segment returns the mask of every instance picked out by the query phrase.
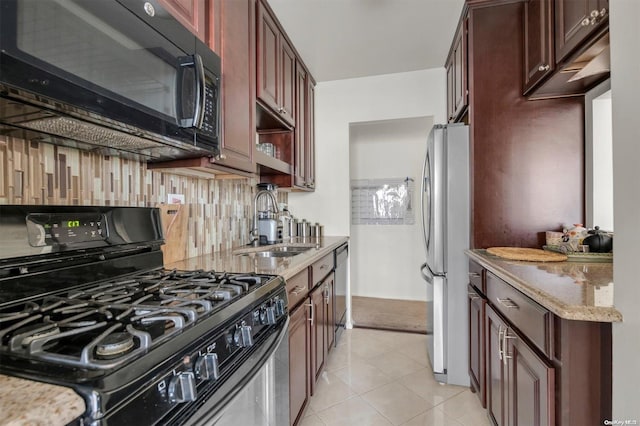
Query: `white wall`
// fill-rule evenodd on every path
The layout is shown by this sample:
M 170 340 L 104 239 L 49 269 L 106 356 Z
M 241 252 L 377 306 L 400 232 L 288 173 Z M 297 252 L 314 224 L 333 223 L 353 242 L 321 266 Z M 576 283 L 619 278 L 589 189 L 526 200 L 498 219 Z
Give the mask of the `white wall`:
M 613 231 L 613 164 L 612 160 L 613 152 L 611 82 L 607 80 L 591 90 L 585 96 L 585 197 L 586 227 L 591 228 L 598 226 L 604 230 Z
M 350 175 L 349 142 L 350 124 L 358 123 L 432 116 L 435 123 L 444 123 L 446 119 L 446 78 L 444 68 L 319 83 L 316 88 L 316 114 L 315 118 L 316 134 L 316 191 L 312 193 L 289 193 L 289 203 L 292 213 L 297 217 L 323 223 L 325 235 L 351 235 L 350 218 Z M 421 262 L 417 262 L 410 270 L 397 271 L 396 282 L 413 282 L 417 287 L 422 284 L 418 269 Z M 351 250 L 351 257 L 371 255 L 377 247 L 371 247 L 366 252 Z M 397 247 L 399 252 L 411 257 L 414 253 L 410 247 Z M 390 291 L 389 297 L 394 298 L 404 296 L 402 291 Z M 356 283 L 352 271 L 351 276 L 351 287 L 360 289 L 360 282 Z
M 421 117 L 417 118 L 390 120 L 352 124 L 350 140 L 350 169 L 351 179 L 382 179 L 410 177 L 413 181 L 411 208 L 414 223 L 393 225 L 351 225 L 351 243 L 353 256 L 351 260 L 352 295 L 371 297 L 413 300 L 426 300 L 426 292 L 417 267 L 424 261 L 420 209 L 420 178 L 427 136 L 433 124 L 433 117 Z
M 640 0 L 611 0 L 610 5 L 611 74 L 613 120 L 614 212 L 615 229 L 614 296 L 615 307 L 623 314 L 623 323 L 613 324 L 613 419 L 640 421 L 640 398 L 637 393 L 640 382 L 640 369 L 637 364 L 640 351 L 640 272 L 638 265 L 640 233 L 640 167 L 640 127 L 638 121 L 638 104 L 640 97 L 640 56 L 637 49 L 640 44 L 640 27 L 637 22 L 640 11 Z

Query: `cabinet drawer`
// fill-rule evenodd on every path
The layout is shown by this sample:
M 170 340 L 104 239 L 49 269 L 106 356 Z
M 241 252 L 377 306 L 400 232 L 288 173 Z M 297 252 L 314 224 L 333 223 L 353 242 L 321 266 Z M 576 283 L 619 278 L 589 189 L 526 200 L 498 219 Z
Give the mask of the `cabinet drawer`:
M 541 350 L 548 356 L 551 357 L 551 333 L 550 329 L 552 322 L 552 317 L 550 312 L 522 293 L 491 273 L 487 271 L 486 280 L 487 296 L 491 304 L 523 334 Z
M 486 294 L 486 289 L 484 277 L 484 268 L 476 262 L 469 260 L 468 272 L 469 276 L 469 283 L 484 294 Z
M 294 276 L 286 281 L 287 294 L 288 298 L 288 305 L 290 311 L 302 300 L 308 295 L 309 287 L 309 280 L 308 269 L 304 269 L 304 270 Z
M 311 279 L 312 288 L 321 281 L 333 270 L 334 266 L 334 256 L 333 251 L 321 259 L 312 264 L 311 269 Z

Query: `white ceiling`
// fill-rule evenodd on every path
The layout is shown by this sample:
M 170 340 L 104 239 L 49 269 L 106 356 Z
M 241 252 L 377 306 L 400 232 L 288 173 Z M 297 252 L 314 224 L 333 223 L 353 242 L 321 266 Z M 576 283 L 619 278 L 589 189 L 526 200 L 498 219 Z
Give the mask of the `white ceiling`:
M 462 8 L 464 0 L 267 0 L 312 74 L 318 82 L 443 67 Z

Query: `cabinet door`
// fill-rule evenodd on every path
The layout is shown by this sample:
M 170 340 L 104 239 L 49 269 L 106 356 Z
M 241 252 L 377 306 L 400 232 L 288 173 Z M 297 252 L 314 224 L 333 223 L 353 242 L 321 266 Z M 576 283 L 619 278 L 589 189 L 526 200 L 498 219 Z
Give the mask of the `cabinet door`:
M 242 170 L 249 172 L 255 172 L 255 164 L 253 160 L 253 153 L 255 141 L 254 121 L 255 111 L 255 29 L 254 2 L 250 0 L 216 0 L 217 9 L 216 13 L 220 16 L 221 28 L 220 38 L 222 65 L 222 126 L 221 157 L 216 163 Z
M 524 74 L 524 84 L 523 93 L 527 93 L 535 85 L 554 70 L 552 25 L 553 21 L 552 8 L 552 0 L 528 0 L 524 5 Z
M 509 380 L 508 387 L 510 424 L 516 426 L 551 426 L 555 424 L 555 397 L 554 388 L 555 384 L 554 369 L 535 353 L 533 349 L 510 329 L 505 329 L 503 336 L 503 345 L 509 369 Z
M 483 407 L 486 407 L 485 382 L 484 343 L 484 334 L 485 311 L 486 300 L 470 285 L 468 286 L 469 308 L 469 372 L 472 387 L 477 393 Z
M 305 188 L 306 162 L 306 135 L 307 130 L 306 125 L 308 120 L 306 119 L 307 113 L 307 73 L 302 64 L 298 63 L 296 70 L 296 120 L 294 148 L 295 153 L 294 160 L 294 186 Z
M 555 46 L 556 64 L 563 60 L 583 42 L 590 36 L 608 24 L 608 16 L 609 4 L 608 0 L 555 0 Z
M 332 272 L 325 280 L 324 284 L 325 290 L 324 298 L 325 304 L 325 345 L 327 354 L 330 351 L 334 343 L 335 325 L 334 309 L 335 301 L 335 284 L 334 273 Z
M 159 0 L 159 3 L 166 9 L 183 25 L 204 42 L 206 39 L 206 24 L 207 8 L 209 5 L 207 0 Z
M 290 424 L 294 426 L 300 419 L 303 411 L 309 401 L 310 395 L 310 361 L 309 357 L 310 353 L 310 334 L 309 309 L 308 305 L 303 304 L 291 312 L 290 316 L 289 335 L 289 370 L 290 390 L 289 394 L 290 404 Z
M 257 71 L 256 94 L 257 98 L 276 111 L 279 107 L 280 59 L 280 32 L 274 20 L 260 1 L 257 4 L 257 25 L 258 29 L 257 38 Z
M 305 157 L 306 161 L 305 174 L 306 187 L 310 190 L 315 190 L 315 83 L 309 74 L 307 78 L 306 114 L 306 118 Z
M 467 94 L 467 55 L 466 50 L 467 42 L 465 21 L 463 21 L 454 42 L 454 53 L 453 51 L 454 61 L 453 75 L 454 83 L 454 110 L 453 112 L 454 120 L 457 119 L 468 105 Z
M 507 426 L 507 405 L 506 396 L 507 370 L 503 361 L 502 339 L 503 334 L 507 327 L 501 318 L 495 313 L 491 307 L 487 307 L 485 316 L 486 328 L 486 386 L 487 397 L 486 400 L 486 406 L 489 416 L 495 425 L 500 426 Z
M 454 121 L 454 71 L 454 66 L 453 55 L 447 61 L 445 65 L 446 71 L 447 91 L 446 95 L 447 101 L 447 119 L 449 123 Z
M 462 20 L 459 25 L 453 40 L 451 48 L 445 65 L 447 76 L 447 109 L 449 122 L 455 122 L 468 105 L 467 66 L 467 50 L 466 20 Z
M 281 36 L 280 65 L 281 75 L 280 88 L 280 96 L 279 100 L 280 106 L 278 111 L 283 119 L 291 125 L 295 125 L 294 112 L 296 97 L 295 84 L 296 86 L 296 57 L 294 51 L 285 39 Z
M 326 350 L 325 343 L 325 314 L 324 287 L 320 285 L 310 293 L 311 315 L 311 339 L 312 395 L 315 393 L 315 384 L 324 366 Z

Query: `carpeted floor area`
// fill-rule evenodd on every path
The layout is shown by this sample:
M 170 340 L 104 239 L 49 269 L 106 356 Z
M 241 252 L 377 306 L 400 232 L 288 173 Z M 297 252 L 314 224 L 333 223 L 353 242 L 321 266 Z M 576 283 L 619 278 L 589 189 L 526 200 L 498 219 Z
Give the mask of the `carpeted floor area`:
M 375 298 L 352 296 L 352 315 L 354 326 L 357 327 L 404 331 L 420 333 L 426 334 L 426 302 Z

